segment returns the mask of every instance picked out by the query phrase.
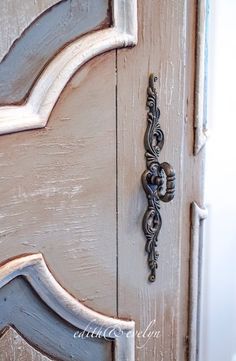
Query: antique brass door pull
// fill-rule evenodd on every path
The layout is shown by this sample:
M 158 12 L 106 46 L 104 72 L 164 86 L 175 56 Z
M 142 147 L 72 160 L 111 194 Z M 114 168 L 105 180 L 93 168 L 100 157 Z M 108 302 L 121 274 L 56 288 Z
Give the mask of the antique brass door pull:
M 148 109 L 147 120 L 148 124 L 146 130 L 144 142 L 146 153 L 145 153 L 147 169 L 142 176 L 142 184 L 147 196 L 148 206 L 143 218 L 143 229 L 146 239 L 146 251 L 148 254 L 148 265 L 150 270 L 149 281 L 154 282 L 156 278 L 156 270 L 158 267 L 158 259 L 159 255 L 156 249 L 158 240 L 158 235 L 162 225 L 162 221 L 160 213 L 160 201 L 169 202 L 174 198 L 175 192 L 175 172 L 172 166 L 168 163 L 164 162 L 160 164 L 158 159 L 159 159 L 160 152 L 164 144 L 164 135 L 159 123 L 160 111 L 157 105 L 157 93 L 154 84 L 157 79 L 152 73 L 149 79 L 149 86 L 147 92 L 147 105 Z M 164 187 L 165 189 L 163 194 Z

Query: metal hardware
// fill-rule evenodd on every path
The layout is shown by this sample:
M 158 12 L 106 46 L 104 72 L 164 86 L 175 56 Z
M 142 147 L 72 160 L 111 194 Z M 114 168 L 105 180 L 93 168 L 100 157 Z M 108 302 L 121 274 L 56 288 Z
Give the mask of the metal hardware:
M 158 259 L 159 255 L 156 249 L 158 241 L 158 236 L 162 225 L 162 221 L 160 213 L 160 201 L 169 202 L 174 198 L 175 190 L 175 172 L 171 165 L 165 162 L 160 164 L 158 159 L 159 159 L 160 152 L 164 144 L 164 135 L 159 123 L 160 111 L 157 105 L 157 94 L 154 83 L 156 82 L 157 78 L 151 73 L 149 80 L 149 86 L 147 92 L 147 105 L 148 109 L 147 118 L 148 125 L 146 130 L 144 142 L 146 153 L 145 153 L 147 169 L 142 176 L 142 184 L 147 196 L 148 206 L 143 218 L 143 229 L 146 239 L 146 251 L 148 254 L 148 265 L 150 270 L 149 281 L 153 283 L 156 279 L 156 270 L 158 267 Z M 164 187 L 165 189 L 163 194 Z

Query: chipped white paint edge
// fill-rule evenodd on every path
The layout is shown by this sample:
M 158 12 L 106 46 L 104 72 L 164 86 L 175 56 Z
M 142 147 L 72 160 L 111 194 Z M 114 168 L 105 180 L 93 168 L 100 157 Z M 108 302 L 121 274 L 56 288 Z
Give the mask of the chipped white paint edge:
M 51 112 L 65 86 L 75 72 L 83 65 L 92 58 L 109 50 L 136 45 L 137 41 L 137 0 L 113 0 L 113 20 L 114 26 L 111 28 L 94 32 L 74 41 L 63 49 L 49 64 L 38 79 L 30 94 L 26 103 L 22 105 L 12 105 L 0 107 L 0 134 L 3 134 L 45 127 L 48 121 Z
M 201 276 L 200 256 L 200 235 L 201 223 L 207 216 L 207 210 L 199 207 L 194 201 L 191 206 L 191 234 L 190 257 L 190 288 L 189 327 L 189 361 L 197 361 L 198 335 L 199 306 L 199 288 Z
M 198 0 L 197 11 L 197 23 L 196 56 L 196 67 L 195 90 L 195 110 L 194 115 L 195 119 L 194 124 L 195 131 L 194 152 L 195 155 L 199 153 L 199 152 L 205 144 L 207 139 L 207 131 L 204 127 L 205 107 L 204 102 L 205 104 L 206 88 L 205 80 L 206 66 L 206 32 L 208 4 L 207 0 Z
M 135 323 L 132 321 L 126 321 L 105 316 L 92 310 L 85 306 L 68 293 L 55 279 L 49 270 L 44 260 L 41 253 L 37 254 L 23 255 L 17 258 L 8 261 L 0 266 L 0 289 L 17 277 L 21 276 L 25 278 L 44 302 L 56 313 L 63 319 L 77 328 L 81 330 L 89 330 L 87 325 L 91 325 L 95 335 L 97 329 L 100 336 L 112 338 L 115 344 L 114 350 L 115 356 L 115 361 L 135 361 L 134 350 L 134 345 Z

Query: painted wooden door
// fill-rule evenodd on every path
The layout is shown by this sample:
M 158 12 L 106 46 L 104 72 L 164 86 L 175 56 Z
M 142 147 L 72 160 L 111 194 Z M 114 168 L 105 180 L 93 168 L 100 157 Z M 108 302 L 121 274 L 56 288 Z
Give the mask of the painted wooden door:
M 0 184 L 1 193 L 0 214 L 0 361 L 72 360 L 85 361 L 125 360 L 160 361 L 195 359 L 197 347 L 197 300 L 199 268 L 198 258 L 201 220 L 206 214 L 196 204 L 202 205 L 202 193 L 200 175 L 203 170 L 203 123 L 201 114 L 201 53 L 196 67 L 196 22 L 200 19 L 201 1 L 197 13 L 195 0 L 161 1 L 112 0 L 3 0 L 1 4 L 0 25 Z M 174 192 L 174 178 L 176 178 L 175 198 L 169 203 L 159 202 L 162 197 L 159 186 L 172 196 Z M 154 171 L 152 181 L 148 177 L 142 180 L 142 173 Z M 171 165 L 172 174 L 164 166 L 167 162 Z M 153 72 L 158 76 L 156 81 L 150 76 Z

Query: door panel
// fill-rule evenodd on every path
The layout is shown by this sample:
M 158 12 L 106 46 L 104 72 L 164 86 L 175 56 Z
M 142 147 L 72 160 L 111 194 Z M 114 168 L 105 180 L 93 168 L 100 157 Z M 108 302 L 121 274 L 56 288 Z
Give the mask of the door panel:
M 29 26 L 11 48 L 0 64 L 0 86 L 3 90 L 0 111 L 0 125 L 3 141 L 1 145 L 3 200 L 1 210 L 2 231 L 1 235 L 0 298 L 1 307 L 0 318 L 0 331 L 6 335 L 11 326 L 34 348 L 53 359 L 90 361 L 95 360 L 134 360 L 134 322 L 114 319 L 117 312 L 117 199 L 116 88 L 116 53 L 112 52 L 83 65 L 97 55 L 115 48 L 136 44 L 136 4 L 134 0 L 109 2 L 97 0 L 92 7 L 90 1 L 69 1 L 65 0 L 46 11 Z M 71 76 L 84 65 L 81 71 L 71 80 Z M 60 284 L 81 301 L 76 301 Z M 90 30 L 94 30 L 86 36 L 79 36 Z M 43 254 L 50 267 L 49 271 L 44 261 Z M 82 305 L 93 307 L 96 312 Z M 21 130 L 31 131 L 17 134 Z M 75 336 L 82 333 L 83 337 Z
M 1 138 L 0 148 L 1 164 L 1 185 L 2 199 L 0 207 L 1 217 L 0 239 L 1 243 L 1 260 L 23 253 L 43 252 L 53 272 L 64 286 L 88 305 L 110 315 L 114 315 L 116 308 L 116 170 L 115 77 L 115 54 L 111 53 L 93 60 L 82 69 L 69 83 L 62 94 L 51 116 L 46 129 L 6 135 Z
M 136 360 L 185 360 L 188 352 L 187 338 L 188 332 L 188 282 L 189 260 L 189 233 L 190 203 L 197 194 L 190 177 L 195 173 L 196 187 L 199 182 L 198 174 L 199 164 L 195 163 L 196 168 L 193 170 L 193 140 L 192 136 L 193 126 L 192 104 L 193 100 L 194 13 L 194 2 L 184 1 L 139 1 L 138 13 L 139 25 L 139 42 L 132 51 L 118 50 L 118 149 L 119 153 L 118 174 L 119 213 L 118 230 L 119 237 L 118 248 L 119 291 L 118 300 L 118 315 L 136 320 L 136 328 L 142 331 L 136 339 Z M 145 159 L 144 136 L 147 126 L 147 90 L 149 74 L 154 72 L 157 76 L 158 106 L 160 110 L 160 124 L 165 136 L 165 142 L 160 154 L 160 162 L 166 161 L 173 165 L 176 173 L 176 196 L 170 204 L 161 203 L 162 226 L 157 249 L 159 256 L 156 282 L 151 285 L 148 281 L 149 271 L 145 249 L 146 240 L 142 231 L 142 220 L 147 207 L 147 201 L 141 182 L 141 176 L 146 168 Z
M 190 206 L 193 201 L 202 206 L 202 193 L 200 175 L 203 171 L 204 157 L 202 152 L 194 156 L 194 114 L 196 1 L 138 1 L 138 17 L 135 0 L 66 0 L 58 2 L 36 0 L 35 6 L 19 8 L 28 14 L 17 27 L 12 20 L 13 34 L 5 37 L 2 48 L 3 60 L 0 64 L 0 167 L 1 171 L 0 238 L 0 361 L 8 360 L 5 351 L 16 352 L 21 361 L 31 360 L 78 360 L 151 361 L 190 360 L 188 353 L 189 333 L 189 301 L 197 288 L 193 283 L 189 286 L 189 271 L 196 263 L 190 250 Z M 142 228 L 142 220 L 147 207 L 147 200 L 141 182 L 142 173 L 146 170 L 144 137 L 147 126 L 147 90 L 150 73 L 156 73 L 157 103 L 161 113 L 160 122 L 165 138 L 159 161 L 172 164 L 176 173 L 176 195 L 173 202 L 161 205 L 162 226 L 157 245 L 159 255 L 156 283 L 148 282 L 149 271 L 145 249 L 146 240 Z M 7 3 L 0 25 L 6 26 L 6 20 L 19 18 Z M 96 326 L 95 336 L 91 338 L 90 321 Z M 77 331 L 85 331 L 86 338 L 75 338 Z M 193 221 L 196 248 L 199 233 Z M 139 44 L 132 49 L 119 49 L 137 45 L 137 18 Z M 113 328 L 111 335 L 107 338 L 106 329 Z M 52 331 L 57 329 L 59 340 Z M 134 340 L 134 321 L 137 327 Z M 196 313 L 190 317 L 197 320 Z

